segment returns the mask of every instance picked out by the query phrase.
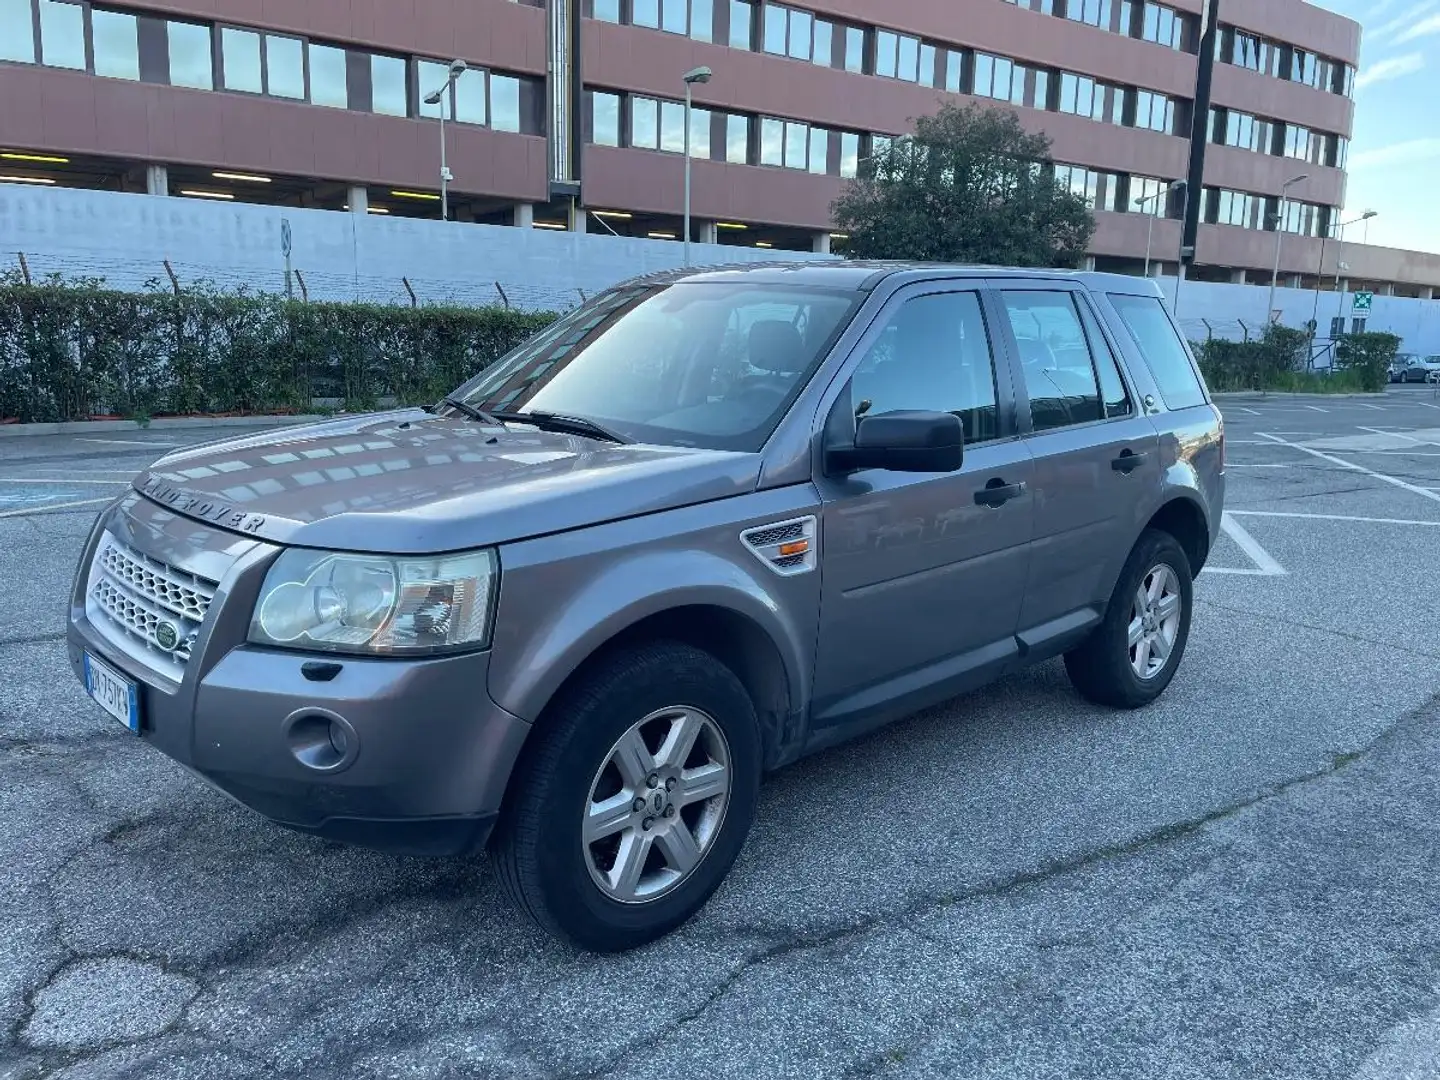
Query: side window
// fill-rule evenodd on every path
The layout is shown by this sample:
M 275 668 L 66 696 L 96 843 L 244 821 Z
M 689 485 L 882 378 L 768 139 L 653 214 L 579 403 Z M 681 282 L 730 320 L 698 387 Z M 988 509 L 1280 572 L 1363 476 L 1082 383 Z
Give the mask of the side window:
M 1158 297 L 1109 294 L 1109 298 L 1150 370 L 1166 404 L 1172 410 L 1197 406 L 1205 403 L 1205 394 L 1188 354 Z
M 1097 320 L 1087 304 L 1082 301 L 1078 305 L 1097 369 L 1105 417 L 1110 419 L 1132 415 L 1133 408 L 1115 356 L 1105 339 Z
M 1001 293 L 1019 349 L 1019 356 L 1029 400 L 1034 431 L 1038 432 L 1102 419 L 1101 396 L 1088 344 L 1073 297 L 1067 292 L 1008 291 Z
M 920 296 L 905 301 L 893 315 L 862 360 L 852 379 L 852 403 L 858 416 L 902 410 L 953 412 L 962 418 L 967 444 L 999 437 L 995 374 L 991 347 L 977 292 L 952 292 Z

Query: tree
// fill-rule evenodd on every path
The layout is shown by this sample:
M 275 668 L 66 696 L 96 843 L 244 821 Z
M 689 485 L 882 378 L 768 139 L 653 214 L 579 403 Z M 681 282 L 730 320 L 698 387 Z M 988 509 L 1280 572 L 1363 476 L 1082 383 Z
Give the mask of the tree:
M 838 230 L 848 235 L 836 247 L 846 257 L 960 262 L 1014 266 L 1079 266 L 1096 224 L 1086 201 L 1055 178 L 1048 137 L 1024 131 L 1015 112 L 1007 108 L 946 105 L 935 115 L 918 119 L 915 134 L 895 139 L 861 163 L 859 173 L 831 208 Z

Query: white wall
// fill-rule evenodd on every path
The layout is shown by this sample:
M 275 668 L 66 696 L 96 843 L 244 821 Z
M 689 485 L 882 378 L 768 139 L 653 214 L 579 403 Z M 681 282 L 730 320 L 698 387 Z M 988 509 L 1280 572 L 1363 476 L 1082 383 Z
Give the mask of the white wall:
M 409 303 L 402 279 L 407 277 L 420 302 L 494 303 L 500 299 L 497 282 L 514 307 L 561 310 L 576 305 L 582 297 L 637 274 L 682 264 L 682 246 L 677 242 L 478 225 L 115 193 L 0 184 L 0 270 L 17 266 L 16 252 L 25 252 L 32 275 L 99 276 L 119 288 L 141 288 L 151 279 L 167 287 L 166 258 L 182 284 L 207 279 L 223 287 L 283 292 L 285 282 L 280 223 L 288 219 L 293 236 L 292 265 L 302 273 L 311 298 Z M 1183 328 L 1193 340 L 1209 336 L 1242 339 L 1263 329 L 1269 300 L 1267 287 L 1186 281 L 1178 309 Z M 1403 351 L 1440 355 L 1440 302 L 1376 296 L 1368 329 L 1394 331 L 1404 339 Z M 1276 297 L 1285 325 L 1300 327 L 1315 314 L 1322 334 L 1327 333 L 1339 296 L 1315 292 L 1281 289 Z M 691 249 L 695 265 L 757 260 L 822 258 L 806 253 L 696 244 Z M 1174 296 L 1175 279 L 1160 280 L 1168 296 Z
M 513 307 L 563 310 L 619 280 L 683 264 L 683 247 L 679 242 L 615 237 L 607 232 L 584 234 L 243 204 L 206 202 L 196 199 L 0 184 L 0 269 L 15 269 L 23 251 L 34 279 L 49 274 L 98 276 L 117 288 L 141 288 L 152 279 L 167 287 L 166 259 L 183 285 L 204 279 L 224 287 L 281 292 L 286 287 L 281 220 L 289 221 L 292 237 L 291 265 L 302 273 L 310 298 L 409 303 L 404 278 L 422 303 L 448 300 L 475 304 L 500 302 L 497 282 Z M 693 265 L 818 257 L 810 254 L 742 247 L 693 244 Z

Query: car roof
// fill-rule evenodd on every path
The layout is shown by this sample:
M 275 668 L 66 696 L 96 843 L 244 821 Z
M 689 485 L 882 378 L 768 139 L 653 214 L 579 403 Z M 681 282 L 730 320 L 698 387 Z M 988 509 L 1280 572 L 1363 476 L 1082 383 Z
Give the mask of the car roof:
M 768 285 L 794 285 L 868 291 L 891 279 L 896 285 L 916 281 L 972 278 L 1063 281 L 1079 283 L 1093 291 L 1106 291 L 1151 296 L 1162 296 L 1158 284 L 1150 279 L 1129 275 L 1073 270 L 1024 268 L 938 262 L 820 259 L 726 264 L 661 270 L 627 280 L 624 285 L 667 284 L 679 282 L 744 281 Z

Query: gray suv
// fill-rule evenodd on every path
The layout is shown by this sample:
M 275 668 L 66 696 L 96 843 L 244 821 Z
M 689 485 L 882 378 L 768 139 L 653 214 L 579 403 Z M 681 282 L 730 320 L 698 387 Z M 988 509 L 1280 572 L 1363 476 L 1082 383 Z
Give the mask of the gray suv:
M 547 929 L 590 950 L 630 948 L 675 928 L 701 907 L 734 863 L 752 823 L 762 773 L 1037 662 L 1062 655 L 1076 689 L 1090 701 L 1128 709 L 1153 701 L 1177 672 L 1190 628 L 1193 582 L 1218 534 L 1224 491 L 1223 424 L 1153 282 L 1115 275 L 838 263 L 716 269 L 639 278 L 593 298 L 432 406 L 330 421 L 176 452 L 156 462 L 96 523 L 79 564 L 69 619 L 69 657 L 91 696 L 131 731 L 260 814 L 315 835 L 398 851 L 449 855 L 489 847 L 506 891 Z

